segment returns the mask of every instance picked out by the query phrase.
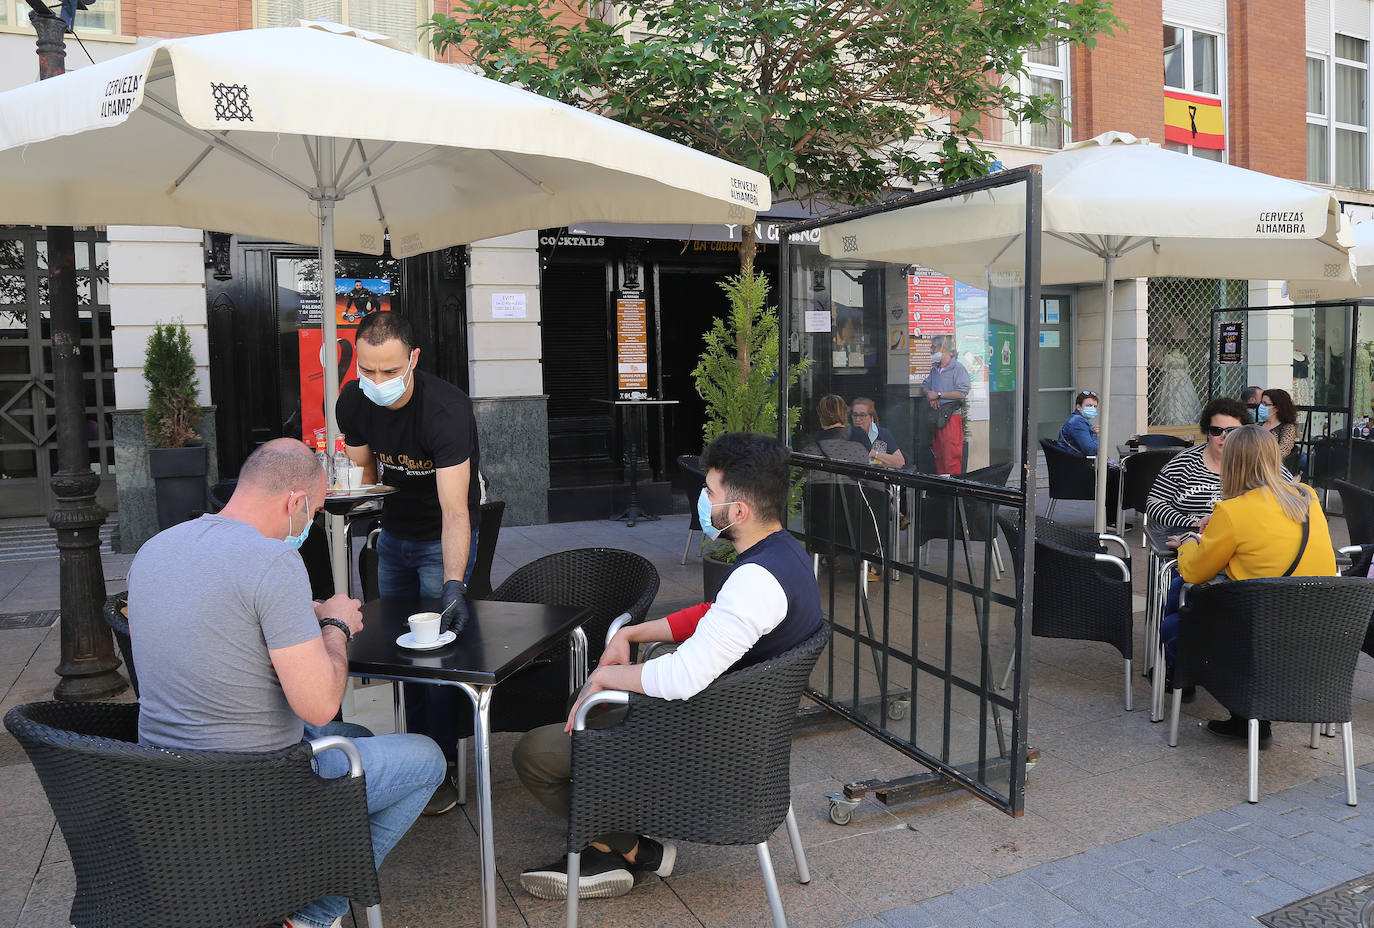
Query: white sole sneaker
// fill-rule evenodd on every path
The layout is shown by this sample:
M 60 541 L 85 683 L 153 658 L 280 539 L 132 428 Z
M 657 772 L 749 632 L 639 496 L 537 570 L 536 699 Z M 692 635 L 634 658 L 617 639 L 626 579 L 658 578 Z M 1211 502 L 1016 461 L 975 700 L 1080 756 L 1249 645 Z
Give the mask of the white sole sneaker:
M 578 878 L 578 899 L 612 898 L 628 893 L 634 886 L 634 876 L 627 870 L 620 869 Z M 546 871 L 527 871 L 521 874 L 519 881 L 522 888 L 536 898 L 548 900 L 565 900 L 568 895 L 568 878 L 566 873 L 550 870 Z

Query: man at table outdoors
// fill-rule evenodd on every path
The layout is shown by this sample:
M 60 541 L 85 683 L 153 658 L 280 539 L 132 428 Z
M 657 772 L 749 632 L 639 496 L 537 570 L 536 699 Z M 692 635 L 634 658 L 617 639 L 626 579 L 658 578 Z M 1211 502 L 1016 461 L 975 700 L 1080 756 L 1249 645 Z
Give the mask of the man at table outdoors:
M 664 699 L 689 699 L 729 669 L 753 665 L 788 651 L 810 638 L 823 622 L 819 593 L 808 554 L 782 525 L 788 496 L 790 459 L 786 448 L 768 436 L 731 432 L 710 443 L 700 461 L 707 478 L 697 504 L 704 533 L 728 539 L 739 554 L 713 604 L 704 603 L 654 621 L 622 628 L 611 640 L 577 700 L 604 689 L 626 690 Z M 623 894 L 633 888 L 635 873 L 669 876 L 675 863 L 676 847 L 636 834 L 607 834 L 582 851 L 579 886 L 580 898 L 604 898 Z M 519 778 L 542 805 L 566 819 L 571 795 L 571 727 L 575 704 L 566 724 L 545 726 L 524 734 L 512 754 Z M 567 856 L 560 861 L 521 873 L 521 885 L 528 893 L 545 899 L 567 898 Z M 681 642 L 676 651 L 637 665 L 630 663 L 631 643 Z M 612 725 L 625 716 L 623 707 L 596 716 L 596 728 Z
M 375 860 L 378 865 L 414 821 L 445 772 L 442 754 L 430 738 L 407 734 L 375 736 L 360 726 L 332 721 L 339 709 L 347 676 L 347 642 L 362 626 L 358 602 L 340 593 L 322 603 L 312 602 L 308 577 L 297 552 L 325 495 L 325 475 L 312 451 L 295 439 L 277 439 L 255 450 L 244 463 L 232 498 L 220 514 L 208 514 L 161 532 L 141 548 L 129 570 L 128 606 L 133 650 L 140 680 L 139 742 L 170 748 L 255 752 L 279 750 L 307 738 L 337 733 L 354 739 L 362 759 Z M 323 897 L 283 921 L 286 928 L 337 928 L 350 905 L 344 897 Z M 319 775 L 330 778 L 346 775 L 349 763 L 341 751 L 322 752 L 314 762 Z
M 932 441 L 937 474 L 958 474 L 962 472 L 963 450 L 963 428 L 961 407 L 950 412 L 950 404 L 961 404 L 971 390 L 971 380 L 968 371 L 956 358 L 953 335 L 939 335 L 932 339 L 931 370 L 921 385 L 936 417 L 936 427 Z M 949 411 L 950 415 L 943 425 L 939 425 L 939 413 Z
M 478 439 L 471 401 L 461 389 L 416 368 L 420 352 L 407 319 L 395 312 L 375 312 L 364 318 L 356 333 L 358 379 L 342 387 L 335 411 L 350 460 L 364 467 L 366 483 L 381 482 L 399 489 L 385 498 L 378 544 L 378 590 L 382 597 L 438 598 L 450 618 L 445 627 L 460 631 L 469 617 L 465 587 L 476 558 L 480 504 Z M 434 737 L 452 767 L 456 762 L 461 694 L 454 688 L 406 684 L 407 729 Z M 436 790 L 424 814 L 442 814 L 457 805 L 458 792 L 451 775 Z

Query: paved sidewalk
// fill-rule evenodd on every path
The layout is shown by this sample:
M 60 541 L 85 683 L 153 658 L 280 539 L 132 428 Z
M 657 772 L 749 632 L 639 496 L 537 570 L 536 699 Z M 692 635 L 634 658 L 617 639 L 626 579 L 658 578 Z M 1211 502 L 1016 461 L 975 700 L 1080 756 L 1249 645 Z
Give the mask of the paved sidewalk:
M 1204 693 L 1186 709 L 1177 749 L 1165 745 L 1165 726 L 1148 722 L 1142 688 L 1133 713 L 1122 710 L 1119 655 L 1102 645 L 1033 639 L 1030 672 L 1030 739 L 1043 757 L 1029 773 L 1025 816 L 1015 820 L 960 791 L 892 808 L 865 798 L 847 828 L 830 823 L 823 795 L 851 781 L 921 772 L 915 763 L 844 724 L 807 727 L 794 740 L 792 794 L 813 879 L 799 886 L 786 840 L 770 843 L 791 928 L 1037 925 L 1169 926 L 1255 924 L 1249 917 L 1374 869 L 1374 824 L 1364 807 L 1350 810 L 1342 801 L 1339 739 L 1324 739 L 1315 752 L 1306 746 L 1306 726 L 1275 724 L 1274 745 L 1260 756 L 1261 804 L 1244 804 L 1245 749 L 1213 738 L 1197 725 L 1221 711 Z M 768 915 L 753 849 L 687 846 L 671 878 L 652 878 L 625 898 L 584 903 L 581 922 L 590 928 L 672 926 L 703 928 L 767 925 Z M 0 928 L 62 928 L 74 886 L 67 852 L 33 772 L 12 738 L 0 731 L 0 806 L 9 854 L 0 855 Z M 474 809 L 418 822 L 382 867 L 385 919 L 390 928 L 477 925 L 478 911 Z M 600 545 L 631 548 L 654 560 L 662 579 L 656 614 L 700 599 L 700 567 L 695 555 L 679 566 L 688 517 L 673 516 L 631 528 L 607 521 L 503 529 L 492 576 L 498 582 L 519 564 L 567 547 Z M 554 928 L 563 922 L 562 905 L 525 897 L 515 880 L 520 870 L 561 854 L 561 825 L 530 801 L 507 760 L 516 735 L 494 736 L 493 785 L 501 928 Z M 58 655 L 58 629 L 54 627 L 0 629 L 0 712 L 20 702 L 50 697 Z M 53 558 L 0 563 L 0 616 L 57 608 L 57 561 Z M 1356 684 L 1356 762 L 1374 763 L 1374 663 L 1362 657 Z M 107 588 L 121 591 L 130 556 L 106 555 Z M 390 703 L 384 685 L 360 691 L 358 712 Z M 1361 768 L 1361 800 L 1374 803 L 1374 772 Z M 1081 524 L 1086 513 L 1065 502 L 1055 514 Z M 1137 592 L 1142 590 L 1144 557 L 1138 557 Z

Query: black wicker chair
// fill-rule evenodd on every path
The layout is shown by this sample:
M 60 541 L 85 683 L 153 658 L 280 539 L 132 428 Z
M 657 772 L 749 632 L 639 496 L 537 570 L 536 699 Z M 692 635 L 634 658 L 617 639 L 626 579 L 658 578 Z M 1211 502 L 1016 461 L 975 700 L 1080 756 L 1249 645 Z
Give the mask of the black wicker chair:
M 1122 460 L 1118 507 L 1119 522 L 1118 526 L 1119 534 L 1124 534 L 1124 513 L 1128 508 L 1141 514 L 1142 548 L 1148 544 L 1147 528 L 1149 520 L 1146 511 L 1149 494 L 1161 470 L 1180 450 L 1176 447 L 1161 447 L 1128 455 Z
M 1374 543 L 1369 544 L 1347 546 L 1340 549 L 1340 553 L 1350 557 L 1352 562 L 1348 568 L 1342 571 L 1342 575 L 1348 577 L 1367 578 L 1374 558 Z M 1369 625 L 1366 630 L 1361 649 L 1364 653 L 1374 658 L 1374 614 L 1371 614 Z
M 1374 543 L 1374 491 L 1343 480 L 1337 480 L 1332 484 L 1340 496 L 1342 504 L 1342 512 L 1345 519 L 1351 545 L 1364 545 Z
M 679 455 L 677 459 L 678 473 L 674 480 L 674 488 L 680 490 L 686 495 L 689 513 L 689 530 L 680 564 L 685 565 L 694 533 L 702 532 L 697 509 L 697 500 L 705 481 L 705 475 L 701 468 L 699 455 Z
M 1095 535 L 1045 518 L 1036 519 L 1034 602 L 1031 619 L 1032 636 L 1102 642 L 1114 646 L 1125 660 L 1125 709 L 1133 710 L 1133 612 L 1131 562 L 1125 541 L 1111 534 Z M 998 522 L 1011 545 L 1019 545 L 1020 533 L 1014 520 L 999 514 Z M 1108 540 L 1122 547 L 1122 556 L 1109 554 L 1104 544 Z M 1010 662 L 1001 685 L 1005 689 L 1013 666 Z
M 1147 433 L 1136 436 L 1139 444 L 1147 448 L 1153 449 L 1170 448 L 1181 449 L 1192 444 L 1189 440 L 1165 433 Z
M 568 836 L 568 927 L 576 928 L 580 850 L 601 833 L 626 831 L 703 844 L 756 845 L 775 928 L 787 928 L 766 841 L 786 821 L 801 884 L 810 880 L 790 800 L 790 760 L 793 728 L 802 692 L 829 636 L 826 624 L 818 632 L 800 646 L 769 661 L 725 674 L 691 699 L 670 701 L 617 691 L 594 693 L 578 710 L 572 744 L 572 794 Z M 622 722 L 604 729 L 585 729 L 586 714 L 593 706 L 610 703 L 629 706 Z
M 1348 805 L 1357 805 L 1350 717 L 1356 661 L 1374 608 L 1374 580 L 1345 577 L 1282 577 L 1226 582 L 1195 587 L 1180 627 L 1168 743 L 1176 746 L 1182 686 L 1203 686 L 1231 713 L 1249 719 L 1249 803 L 1258 802 L 1258 719 L 1311 723 L 1314 749 L 1320 723 L 1342 722 Z
M 103 611 L 104 619 L 111 631 L 123 660 L 126 672 L 135 695 L 139 695 L 139 686 L 133 658 L 128 621 L 125 614 L 127 607 L 127 591 L 107 596 Z
M 1061 500 L 1095 500 L 1096 479 L 1093 460 L 1065 449 L 1052 440 L 1043 438 L 1039 440 L 1046 460 L 1049 482 L 1049 505 L 1045 516 L 1052 518 L 1056 503 Z M 1115 505 L 1118 498 L 1119 468 L 1111 466 L 1108 473 L 1107 500 L 1107 523 L 1116 524 Z
M 69 921 L 77 928 L 243 928 L 277 922 L 300 907 L 323 896 L 345 896 L 368 907 L 370 928 L 381 928 L 380 897 L 366 804 L 365 783 L 354 746 L 345 738 L 331 737 L 261 754 L 165 750 L 137 744 L 138 704 L 39 702 L 12 708 L 4 723 L 30 757 L 67 843 L 77 883 Z M 346 750 L 355 774 L 335 779 L 320 778 L 310 765 L 313 753 L 330 749 Z
M 920 495 L 919 515 L 915 522 L 917 548 L 923 548 L 930 540 L 951 539 L 964 542 L 966 560 L 971 563 L 967 547 L 968 540 L 987 542 L 994 546 L 991 554 L 994 571 L 999 578 L 1003 569 L 1000 554 L 996 547 L 996 528 L 991 522 L 992 504 L 977 500 L 964 500 L 956 495 L 925 492 Z M 1011 462 L 982 468 L 959 475 L 956 479 L 1004 487 L 1012 469 Z

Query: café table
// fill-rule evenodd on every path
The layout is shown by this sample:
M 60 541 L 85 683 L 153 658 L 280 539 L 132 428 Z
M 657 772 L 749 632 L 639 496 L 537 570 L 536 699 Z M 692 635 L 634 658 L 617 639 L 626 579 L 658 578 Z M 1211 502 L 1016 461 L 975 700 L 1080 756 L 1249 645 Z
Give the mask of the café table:
M 470 699 L 474 711 L 475 772 L 481 875 L 483 928 L 496 928 L 496 873 L 492 822 L 490 768 L 490 707 L 493 689 L 522 667 L 570 634 L 586 643 L 579 627 L 591 614 L 585 607 L 471 600 L 472 615 L 466 627 L 453 643 L 428 652 L 401 648 L 395 640 L 408 630 L 407 619 L 412 613 L 439 610 L 439 601 L 397 597 L 374 600 L 362 606 L 363 628 L 349 644 L 349 675 L 392 680 L 397 731 L 405 731 L 405 714 L 400 682 L 459 687 Z
M 1166 545 L 1169 536 L 1192 530 L 1188 528 L 1150 525 L 1145 530 L 1149 551 L 1147 566 L 1145 642 L 1148 667 L 1152 674 L 1151 722 L 1163 721 L 1165 662 L 1160 627 L 1163 618 L 1170 584 L 1176 572 L 1176 550 Z
M 397 491 L 397 487 L 380 484 L 373 484 L 353 489 L 327 489 L 324 503 L 326 534 L 329 540 L 330 559 L 335 592 L 351 594 L 351 554 L 346 551 L 347 525 L 354 517 L 375 515 L 380 509 L 381 499 Z

